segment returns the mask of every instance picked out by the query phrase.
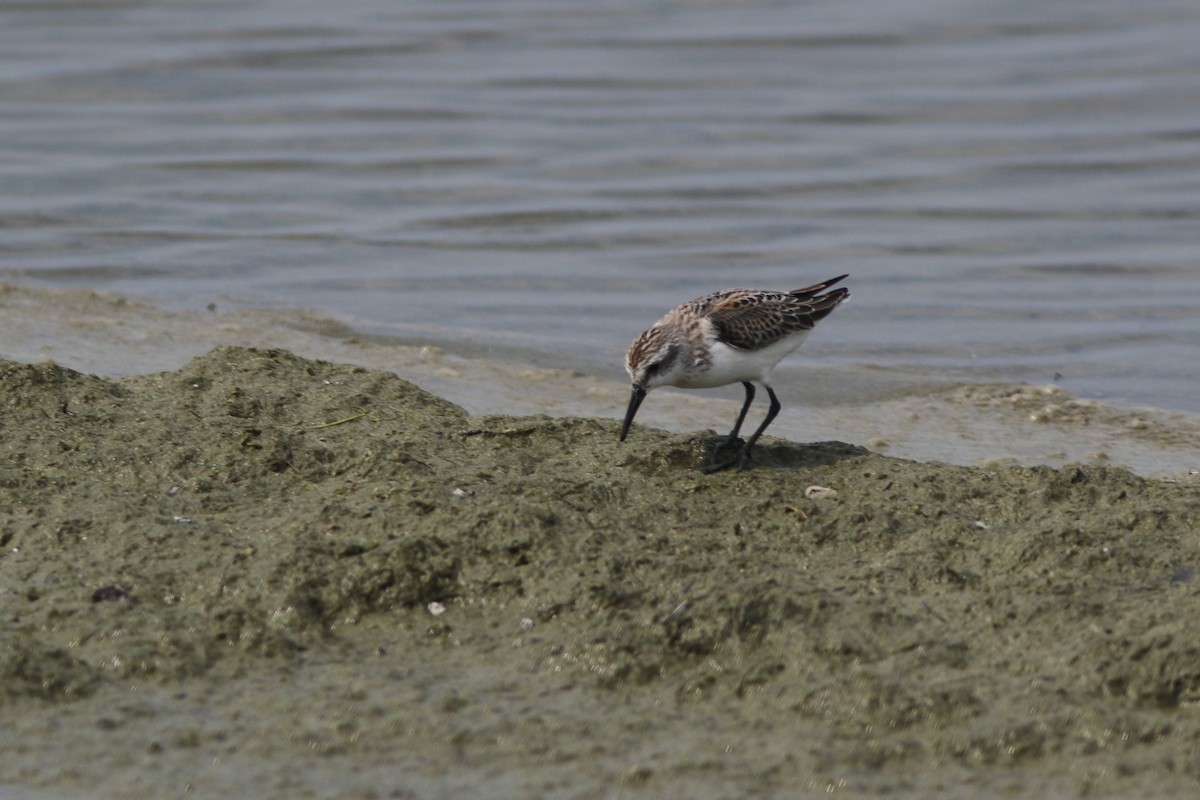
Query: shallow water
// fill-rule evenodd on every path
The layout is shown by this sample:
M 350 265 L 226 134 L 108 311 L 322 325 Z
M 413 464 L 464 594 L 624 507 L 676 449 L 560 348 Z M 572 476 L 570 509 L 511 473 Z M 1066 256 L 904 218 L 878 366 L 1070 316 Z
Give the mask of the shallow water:
M 240 306 L 311 307 L 362 330 L 493 354 L 532 353 L 539 361 L 619 378 L 622 351 L 634 334 L 678 301 L 729 284 L 784 288 L 850 271 L 854 298 L 805 345 L 811 364 L 847 370 L 860 379 L 822 389 L 835 401 L 878 398 L 890 381 L 1029 380 L 1105 400 L 1200 412 L 1194 377 L 1200 278 L 1195 246 L 1200 195 L 1200 107 L 1195 103 L 1200 7 L 1190 0 L 959 4 L 941 2 L 650 4 L 622 0 L 605 4 L 258 0 L 163 4 L 0 1 L 0 278 L 141 294 L 174 309 Z M 783 377 L 796 386 L 812 376 L 793 367 Z

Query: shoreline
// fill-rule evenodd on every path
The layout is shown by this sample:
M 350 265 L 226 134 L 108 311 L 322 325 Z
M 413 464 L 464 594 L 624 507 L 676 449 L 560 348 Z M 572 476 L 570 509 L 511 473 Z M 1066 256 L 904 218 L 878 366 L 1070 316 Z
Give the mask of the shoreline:
M 638 426 L 627 443 L 617 443 L 618 419 L 475 415 L 386 371 L 305 359 L 283 350 L 220 347 L 175 370 L 111 381 L 48 364 L 1 363 L 0 497 L 0 697 L 9 729 L 0 751 L 0 788 L 32 796 L 226 795 L 253 784 L 267 797 L 375 796 L 452 797 L 498 790 L 527 797 L 594 797 L 617 792 L 699 798 L 818 795 L 971 797 L 1004 792 L 1049 797 L 1191 797 L 1200 789 L 1197 643 L 1199 479 L 1152 480 L 1106 466 L 963 467 L 893 458 L 836 440 L 804 445 L 767 435 L 751 471 L 702 475 L 707 438 Z
M 433 344 L 413 344 L 364 335 L 335 320 L 302 310 L 169 311 L 124 296 L 79 289 L 45 289 L 0 282 L 0 358 L 32 363 L 46 360 L 86 372 L 120 378 L 181 368 L 188 360 L 221 345 L 279 347 L 304 356 L 392 371 L 475 413 L 619 418 L 628 400 L 628 384 L 619 366 L 606 378 L 563 368 L 464 355 Z M 797 357 L 777 389 L 785 406 L 769 432 L 796 441 L 835 439 L 857 443 L 897 457 L 965 465 L 1000 463 L 1059 466 L 1075 463 L 1122 466 L 1149 477 L 1183 477 L 1200 468 L 1200 417 L 1153 408 L 1119 408 L 1073 397 L 1054 386 L 960 382 L 887 374 L 882 369 L 814 366 Z M 638 421 L 676 432 L 726 429 L 740 407 L 741 390 L 734 387 L 700 392 L 659 390 L 645 402 Z M 819 386 L 825 382 L 854 387 L 863 400 L 847 405 L 822 398 Z

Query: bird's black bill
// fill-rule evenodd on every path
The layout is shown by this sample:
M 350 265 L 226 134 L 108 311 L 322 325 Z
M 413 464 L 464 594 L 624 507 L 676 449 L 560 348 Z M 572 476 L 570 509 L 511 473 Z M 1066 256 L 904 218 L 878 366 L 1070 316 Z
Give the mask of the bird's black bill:
M 632 387 L 632 392 L 620 436 L 620 442 L 625 440 L 634 417 L 639 407 L 646 395 L 646 390 L 636 385 Z

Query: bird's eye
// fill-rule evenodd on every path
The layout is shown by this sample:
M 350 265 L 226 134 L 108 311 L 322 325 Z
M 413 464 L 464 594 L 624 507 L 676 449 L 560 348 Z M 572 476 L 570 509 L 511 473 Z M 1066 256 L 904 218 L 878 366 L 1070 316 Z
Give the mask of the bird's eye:
M 674 345 L 661 352 L 657 353 L 654 361 L 647 365 L 644 373 L 648 376 L 654 376 L 661 375 L 667 371 L 674 368 L 680 356 L 680 347 Z

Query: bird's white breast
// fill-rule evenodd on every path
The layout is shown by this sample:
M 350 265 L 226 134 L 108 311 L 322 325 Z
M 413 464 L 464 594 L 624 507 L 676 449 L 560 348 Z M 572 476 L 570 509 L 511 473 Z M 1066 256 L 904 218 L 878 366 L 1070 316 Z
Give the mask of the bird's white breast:
M 802 330 L 759 350 L 742 350 L 733 348 L 717 340 L 710 340 L 708 345 L 710 352 L 708 369 L 690 369 L 675 385 L 683 388 L 710 388 L 745 381 L 756 381 L 769 386 L 771 371 L 777 363 L 800 346 L 810 331 Z

